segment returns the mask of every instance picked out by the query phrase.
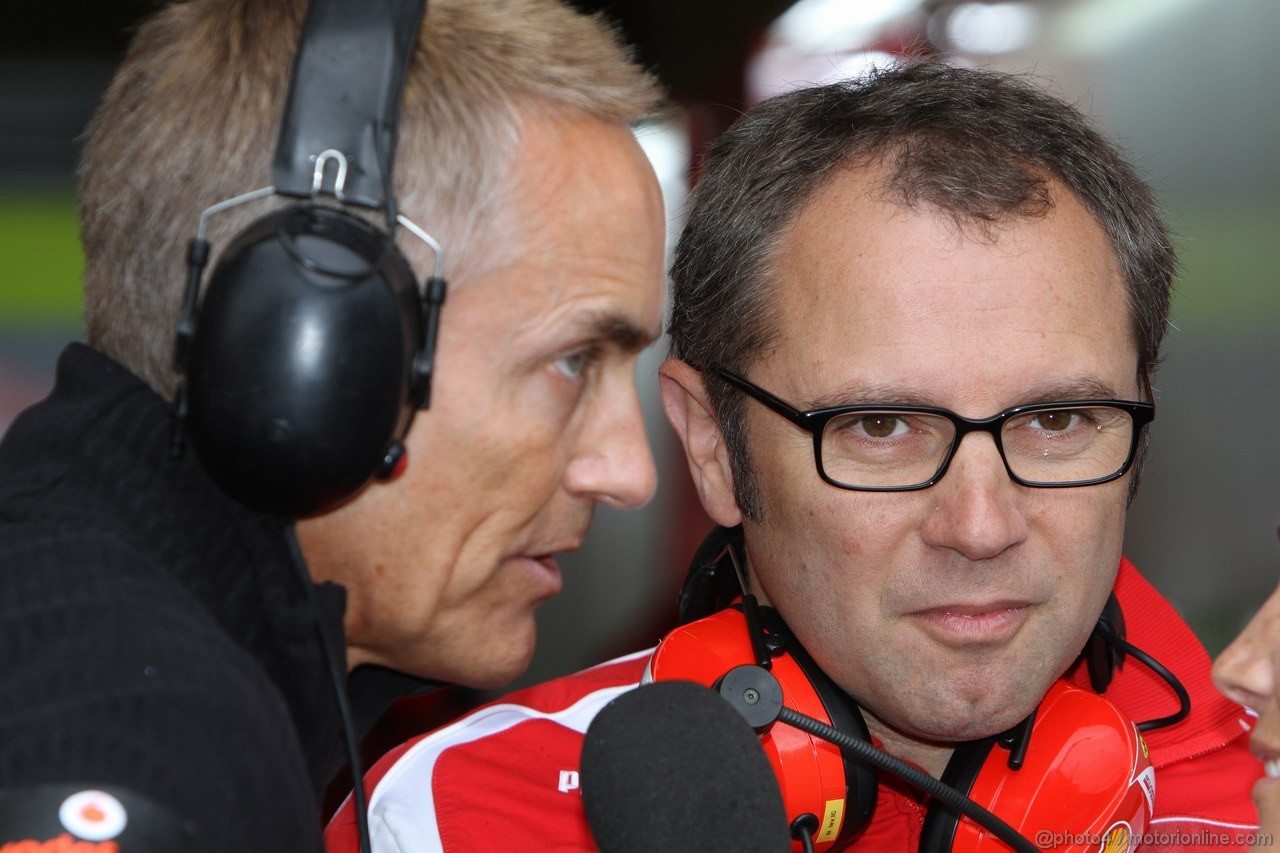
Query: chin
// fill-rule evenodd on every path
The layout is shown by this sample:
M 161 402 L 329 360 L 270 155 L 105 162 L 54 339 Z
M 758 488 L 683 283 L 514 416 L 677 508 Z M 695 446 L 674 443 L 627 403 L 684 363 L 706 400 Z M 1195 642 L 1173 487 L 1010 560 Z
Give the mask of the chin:
M 1034 712 L 1056 679 L 1056 665 L 1040 666 L 1012 662 L 967 679 L 953 683 L 950 689 L 935 698 L 935 707 L 948 710 L 946 727 L 964 736 L 950 738 L 956 740 L 972 740 L 1000 734 L 1019 724 Z
M 989 716 L 978 718 L 968 718 L 932 719 L 908 722 L 913 723 L 919 722 L 920 726 L 908 725 L 899 728 L 900 733 L 916 741 L 939 745 L 949 745 L 986 738 L 1000 734 L 1012 728 L 1026 716 L 1007 720 L 997 720 Z
M 1013 728 L 1029 716 L 1035 706 L 1031 706 L 1025 713 L 1017 714 L 1003 713 L 999 715 L 991 714 L 981 714 L 969 719 L 957 720 L 945 737 L 938 738 L 945 741 L 967 741 L 976 740 L 1001 734 Z
M 914 737 L 937 743 L 949 743 L 976 740 L 1004 733 L 1026 719 L 1038 705 L 1039 695 L 1032 700 L 1021 696 L 998 698 L 989 694 L 972 703 L 959 696 L 938 696 L 932 705 L 933 713 L 909 721 L 914 724 L 907 733 Z
M 490 690 L 503 687 L 523 674 L 526 670 L 532 657 L 532 651 L 517 661 L 506 661 L 476 668 L 458 678 L 453 680 L 453 683 L 472 688 L 484 690 Z
M 527 670 L 535 651 L 536 633 L 531 621 L 527 629 L 510 627 L 484 632 L 489 641 L 478 640 L 467 647 L 451 662 L 446 661 L 443 669 L 450 671 L 450 676 L 441 679 L 458 685 L 485 690 L 499 688 L 519 677 Z

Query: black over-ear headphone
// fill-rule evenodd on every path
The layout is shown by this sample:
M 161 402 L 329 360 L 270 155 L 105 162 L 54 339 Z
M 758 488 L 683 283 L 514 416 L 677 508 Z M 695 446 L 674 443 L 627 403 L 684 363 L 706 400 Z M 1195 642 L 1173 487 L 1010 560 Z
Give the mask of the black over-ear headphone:
M 174 400 L 174 452 L 181 453 L 185 434 L 211 478 L 234 499 L 265 512 L 294 518 L 323 511 L 351 497 L 374 477 L 391 477 L 405 461 L 404 439 L 416 409 L 429 406 L 436 333 L 445 292 L 440 245 L 397 211 L 392 182 L 398 118 L 405 80 L 426 0 L 311 0 L 295 60 L 273 163 L 273 185 L 213 205 L 201 215 L 197 236 L 190 242 L 185 299 L 175 335 L 175 366 L 185 377 Z M 273 194 L 304 200 L 258 219 L 230 242 L 212 273 L 203 302 L 199 300 L 201 277 L 211 249 L 205 237 L 207 219 L 223 210 Z M 399 223 L 430 245 L 435 255 L 435 272 L 421 287 L 393 239 Z M 336 206 L 315 203 L 322 194 L 342 204 L 383 212 L 386 230 Z

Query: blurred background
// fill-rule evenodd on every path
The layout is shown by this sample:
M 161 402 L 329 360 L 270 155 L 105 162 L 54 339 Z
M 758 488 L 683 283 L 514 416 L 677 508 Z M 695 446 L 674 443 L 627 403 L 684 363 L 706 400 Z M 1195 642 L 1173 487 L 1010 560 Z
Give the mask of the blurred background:
M 673 239 L 700 151 L 748 105 L 791 88 L 851 76 L 904 55 L 937 54 L 959 63 L 1030 73 L 1048 89 L 1080 107 L 1126 150 L 1157 189 L 1176 236 L 1182 266 L 1164 363 L 1155 380 L 1159 412 L 1141 491 L 1131 514 L 1127 553 L 1192 624 L 1213 654 L 1224 646 L 1280 578 L 1280 449 L 1280 285 L 1268 254 L 1280 241 L 1280 104 L 1279 3 L 1268 0 L 1026 0 L 1018 2 L 955 2 L 940 0 L 577 0 L 576 6 L 611 16 L 673 95 L 669 118 L 637 131 L 663 182 Z M 78 137 L 124 51 L 132 25 L 157 4 L 148 0 L 46 4 L 11 0 L 0 36 L 0 430 L 51 387 L 54 361 L 66 341 L 83 337 L 79 305 L 82 268 L 73 200 Z M 660 412 L 654 373 L 666 346 L 646 354 L 639 377 L 661 478 L 657 497 L 644 509 L 630 514 L 601 510 L 584 549 L 563 559 L 566 591 L 541 609 L 539 651 L 525 682 L 552 676 L 653 644 L 672 623 L 677 590 L 693 550 L 709 525 L 691 491 L 682 455 Z

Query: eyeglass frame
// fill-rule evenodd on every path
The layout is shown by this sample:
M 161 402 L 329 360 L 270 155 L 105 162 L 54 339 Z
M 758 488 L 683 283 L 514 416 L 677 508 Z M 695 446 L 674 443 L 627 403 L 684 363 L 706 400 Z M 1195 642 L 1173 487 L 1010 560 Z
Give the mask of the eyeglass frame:
M 872 492 L 898 492 L 922 490 L 937 484 L 946 473 L 964 437 L 973 432 L 984 432 L 990 435 L 1008 475 L 1017 484 L 1031 488 L 1069 488 L 1102 484 L 1122 478 L 1133 466 L 1144 430 L 1155 418 L 1155 406 L 1151 403 L 1111 399 L 1097 399 L 1045 402 L 1012 407 L 984 419 L 970 419 L 942 407 L 913 405 L 867 404 L 834 406 L 802 411 L 736 373 L 715 366 L 712 371 L 730 385 L 812 435 L 814 446 L 814 463 L 821 479 L 830 485 L 844 490 Z M 855 486 L 840 482 L 828 475 L 822 460 L 822 437 L 827 424 L 837 416 L 859 412 L 898 412 L 941 416 L 951 422 L 955 431 L 947 451 L 932 477 L 922 483 L 903 486 Z M 1087 406 L 1113 408 L 1128 412 L 1133 424 L 1130 447 L 1124 463 L 1116 472 L 1106 476 L 1082 481 L 1042 482 L 1024 480 L 1013 471 L 1005 454 L 1001 434 L 1004 424 L 1012 418 L 1029 413 Z

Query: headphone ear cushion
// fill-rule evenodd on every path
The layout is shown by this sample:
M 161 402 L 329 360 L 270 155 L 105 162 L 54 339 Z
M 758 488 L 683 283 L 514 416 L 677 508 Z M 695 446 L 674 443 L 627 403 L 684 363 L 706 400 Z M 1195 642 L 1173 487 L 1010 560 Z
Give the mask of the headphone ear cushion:
M 784 724 L 775 724 L 761 739 L 761 744 L 780 783 L 789 820 L 808 813 L 817 817 L 816 850 L 826 850 L 859 832 L 868 822 L 877 798 L 876 770 L 846 757 L 838 747 Z M 756 661 L 743 612 L 736 608 L 729 608 L 679 627 L 664 637 L 647 664 L 646 681 L 689 680 L 710 686 L 735 667 Z M 769 626 L 772 635 L 783 639 L 781 652 L 773 657 L 772 672 L 783 692 L 783 704 L 870 743 L 870 736 L 857 704 L 820 671 L 771 610 L 761 608 L 762 621 Z
M 741 525 L 732 528 L 716 525 L 708 533 L 695 551 L 678 597 L 678 624 L 683 625 L 710 615 L 725 608 L 742 593 L 740 582 L 733 569 L 727 550 L 732 547 L 740 554 L 745 552 Z
M 411 366 L 423 333 L 420 297 L 411 269 L 388 236 L 362 219 L 332 208 L 296 204 L 258 220 L 229 245 L 211 277 L 201 307 L 187 367 L 190 441 L 210 477 L 233 498 L 260 511 L 289 516 L 307 515 L 333 506 L 354 494 L 375 475 L 393 443 L 406 432 L 414 410 L 410 403 Z

